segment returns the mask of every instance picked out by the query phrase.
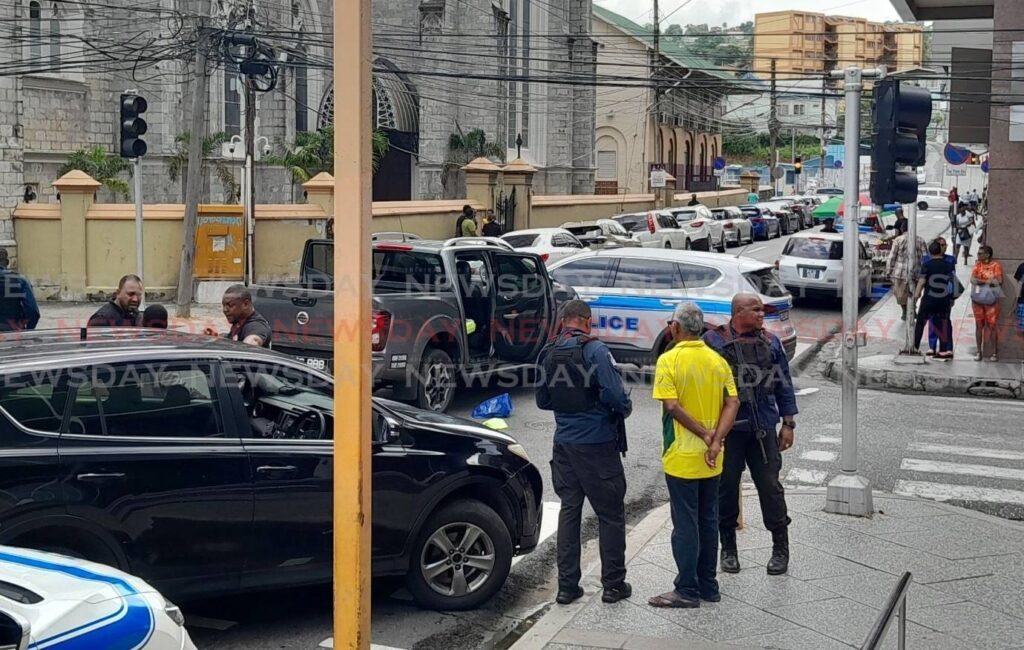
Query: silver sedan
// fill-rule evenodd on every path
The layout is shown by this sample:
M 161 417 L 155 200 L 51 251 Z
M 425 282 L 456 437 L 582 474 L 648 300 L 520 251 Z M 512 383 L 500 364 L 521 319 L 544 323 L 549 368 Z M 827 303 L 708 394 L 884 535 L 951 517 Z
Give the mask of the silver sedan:
M 730 247 L 753 242 L 753 226 L 744 216 L 741 210 L 735 205 L 711 209 L 712 217 L 722 226 L 725 244 Z

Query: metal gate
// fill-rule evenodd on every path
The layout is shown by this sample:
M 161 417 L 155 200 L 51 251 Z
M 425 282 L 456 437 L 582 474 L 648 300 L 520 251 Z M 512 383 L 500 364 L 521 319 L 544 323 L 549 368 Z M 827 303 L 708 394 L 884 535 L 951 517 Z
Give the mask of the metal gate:
M 498 195 L 495 201 L 495 212 L 496 220 L 500 227 L 502 233 L 507 233 L 515 230 L 516 189 L 514 186 L 508 196 L 502 190 Z

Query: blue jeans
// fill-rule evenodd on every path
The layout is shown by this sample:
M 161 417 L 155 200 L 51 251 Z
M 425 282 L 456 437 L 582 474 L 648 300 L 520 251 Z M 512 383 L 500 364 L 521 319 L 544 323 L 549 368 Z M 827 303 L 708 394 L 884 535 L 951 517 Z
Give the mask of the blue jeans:
M 719 527 L 718 514 L 719 487 L 720 477 L 701 479 L 684 479 L 666 475 L 673 526 L 671 542 L 678 573 L 675 582 L 675 591 L 682 596 L 691 599 L 714 597 L 719 594 L 719 587 L 716 577 Z

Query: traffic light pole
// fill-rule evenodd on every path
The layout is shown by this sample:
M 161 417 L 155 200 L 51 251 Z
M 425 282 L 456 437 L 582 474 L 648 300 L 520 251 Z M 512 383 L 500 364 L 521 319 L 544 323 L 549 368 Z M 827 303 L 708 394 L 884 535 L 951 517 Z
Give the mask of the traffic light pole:
M 844 79 L 846 110 L 844 145 L 845 149 L 845 170 L 843 242 L 843 280 L 842 382 L 842 446 L 841 473 L 832 480 L 827 487 L 826 512 L 859 516 L 869 516 L 873 513 L 872 490 L 868 478 L 857 474 L 857 444 L 858 348 L 864 344 L 864 334 L 858 331 L 858 308 L 860 292 L 859 267 L 859 208 L 860 104 L 862 92 L 862 79 L 880 76 L 877 70 L 863 70 L 851 66 L 842 71 L 833 72 L 832 77 Z
M 142 194 L 142 158 L 137 156 L 134 160 L 133 182 L 134 180 L 135 222 L 136 256 L 137 268 L 137 275 L 145 282 L 144 268 L 143 229 L 144 208 Z M 145 299 L 143 295 L 143 303 Z

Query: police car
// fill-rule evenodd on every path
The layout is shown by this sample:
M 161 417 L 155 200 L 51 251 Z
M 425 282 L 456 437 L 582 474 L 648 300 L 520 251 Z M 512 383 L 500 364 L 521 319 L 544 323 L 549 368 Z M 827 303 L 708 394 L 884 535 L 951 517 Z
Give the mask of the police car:
M 182 613 L 145 582 L 111 567 L 55 554 L 8 546 L 0 546 L 0 648 L 19 650 L 39 649 L 154 650 L 196 650 L 186 630 Z
M 635 248 L 585 252 L 552 265 L 548 270 L 554 280 L 574 288 L 582 299 L 589 303 L 592 309 L 594 333 L 606 343 L 618 362 L 650 365 L 664 351 L 670 339 L 667 324 L 676 306 L 683 301 L 693 301 L 703 310 L 708 328 L 726 323 L 730 319 L 732 297 L 738 293 L 757 293 L 765 304 L 765 328 L 780 338 L 789 358 L 793 357 L 796 347 L 796 332 L 790 320 L 792 297 L 778 279 L 771 265 L 747 258 L 736 258 L 701 252 Z

